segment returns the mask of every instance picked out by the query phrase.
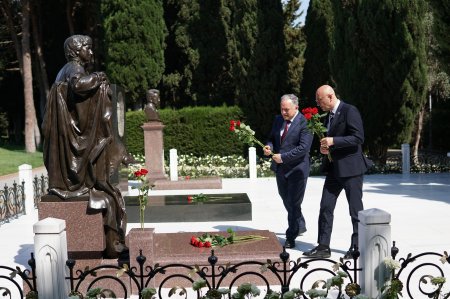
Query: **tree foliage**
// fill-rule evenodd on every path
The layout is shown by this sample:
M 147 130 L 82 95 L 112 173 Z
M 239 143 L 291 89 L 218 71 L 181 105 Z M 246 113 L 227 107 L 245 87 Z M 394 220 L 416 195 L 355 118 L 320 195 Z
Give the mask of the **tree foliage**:
M 105 31 L 105 47 L 106 69 L 111 81 L 124 87 L 127 93 L 134 102 L 143 97 L 148 89 L 157 87 L 164 71 L 164 40 L 167 32 L 163 17 L 163 9 L 161 0 L 153 0 L 149 1 L 139 0 L 108 0 L 102 1 L 101 10 L 104 18 L 103 23 Z
M 305 63 L 303 73 L 303 79 L 301 83 L 300 97 L 306 101 L 307 105 L 315 106 L 315 93 L 317 88 L 324 84 L 331 84 L 331 77 L 329 57 L 330 45 L 332 41 L 333 23 L 333 12 L 331 4 L 331 0 L 310 0 L 304 28 L 306 41 L 307 44 L 304 55 Z
M 332 0 L 335 13 L 335 26 L 331 56 L 333 78 L 336 83 L 337 89 L 343 100 L 355 104 L 361 111 L 364 120 L 366 137 L 366 144 L 372 157 L 384 161 L 389 146 L 410 142 L 415 118 L 425 100 L 426 84 L 426 58 L 423 21 L 425 11 L 424 0 L 411 1 L 407 0 L 381 1 L 377 0 L 355 1 Z
M 300 94 L 300 85 L 302 80 L 303 68 L 305 61 L 304 57 L 303 57 L 306 46 L 306 42 L 303 30 L 299 22 L 299 18 L 303 15 L 303 11 L 299 11 L 301 3 L 301 0 L 289 0 L 283 5 L 284 21 L 285 21 L 284 28 L 285 47 L 288 66 L 287 83 L 287 91 L 295 94 L 299 96 Z
M 442 52 L 439 58 L 446 69 L 447 73 L 450 73 L 450 38 L 449 40 L 450 32 L 450 17 L 449 19 L 450 11 L 450 2 L 447 0 L 428 0 L 433 9 L 434 17 L 436 20 L 433 24 L 434 35 L 440 47 Z

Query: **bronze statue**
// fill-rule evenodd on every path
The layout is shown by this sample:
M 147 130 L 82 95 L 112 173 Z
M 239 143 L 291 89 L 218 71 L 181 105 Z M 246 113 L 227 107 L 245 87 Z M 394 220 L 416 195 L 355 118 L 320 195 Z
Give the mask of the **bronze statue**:
M 144 111 L 146 115 L 148 121 L 161 121 L 160 118 L 158 110 L 160 103 L 160 94 L 159 90 L 155 89 L 151 89 L 147 91 L 146 96 L 147 103 L 145 104 Z
M 89 196 L 89 209 L 102 210 L 106 237 L 105 257 L 113 258 L 127 250 L 124 240 L 126 227 L 126 218 L 125 203 L 119 190 L 110 183 L 110 175 L 119 167 L 120 163 L 127 164 L 131 159 L 122 142 L 113 136 L 111 122 L 112 108 L 110 96 L 111 92 L 107 76 L 104 72 L 94 72 L 90 74 L 86 71 L 85 67 L 92 62 L 93 55 L 91 38 L 83 35 L 75 35 L 65 39 L 64 48 L 67 62 L 59 72 L 49 94 L 43 123 L 44 147 L 44 162 L 48 172 L 49 180 L 49 193 L 56 195 L 65 200 L 85 195 Z

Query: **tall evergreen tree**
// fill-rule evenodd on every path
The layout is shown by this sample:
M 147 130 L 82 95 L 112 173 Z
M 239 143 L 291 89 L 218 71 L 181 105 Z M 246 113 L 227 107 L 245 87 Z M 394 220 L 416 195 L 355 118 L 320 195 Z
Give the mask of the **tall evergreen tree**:
M 184 106 L 193 105 L 197 102 L 196 94 L 193 92 L 192 85 L 193 77 L 199 63 L 199 51 L 193 44 L 192 30 L 190 30 L 191 24 L 198 22 L 199 16 L 199 5 L 198 0 L 164 0 L 164 17 L 168 31 L 168 35 L 166 41 L 167 46 L 165 50 L 165 56 L 166 66 L 161 87 L 162 93 L 163 104 L 174 107 L 180 108 Z M 201 31 L 194 33 L 201 34 Z
M 234 39 L 232 43 L 235 49 L 234 59 L 236 59 L 233 65 L 236 84 L 236 95 L 240 106 L 246 115 L 248 123 L 255 129 L 258 138 L 264 138 L 270 129 L 271 123 L 267 118 L 279 111 L 279 99 L 285 93 L 289 93 L 286 89 L 287 71 L 287 63 L 283 32 L 284 22 L 282 6 L 280 1 L 235 0 L 231 3 L 235 6 L 231 9 L 234 14 L 231 19 Z
M 324 84 L 331 84 L 331 78 L 329 57 L 330 45 L 332 37 L 333 23 L 333 11 L 331 5 L 331 0 L 310 0 L 304 28 L 307 44 L 304 55 L 305 61 L 303 72 L 303 79 L 301 83 L 300 94 L 301 98 L 305 100 L 308 105 L 315 105 L 315 92 L 318 87 Z
M 306 42 L 303 30 L 299 22 L 299 18 L 303 15 L 303 11 L 299 11 L 301 4 L 301 0 L 288 0 L 283 6 L 285 24 L 284 25 L 284 31 L 285 43 L 288 67 L 287 90 L 289 90 L 298 96 L 300 95 L 300 86 L 302 78 L 304 63 L 304 57 L 303 57 L 306 46 Z
M 355 104 L 361 111 L 365 126 L 366 140 L 371 156 L 383 163 L 385 161 L 388 147 L 410 142 L 414 125 L 414 120 L 426 98 L 426 58 L 423 20 L 425 11 L 424 0 L 411 1 L 407 0 L 382 0 L 350 1 L 332 0 L 335 13 L 334 41 L 331 53 L 332 71 L 338 91 L 343 100 Z
M 164 49 L 165 45 L 164 40 L 167 32 L 163 17 L 163 11 L 162 0 L 108 0 L 102 2 L 101 7 L 102 13 L 104 20 L 106 59 L 106 70 L 112 82 L 123 86 L 134 102 L 144 97 L 146 90 L 157 87 L 162 77 L 164 69 Z
M 447 73 L 450 73 L 450 17 L 450 2 L 447 0 L 429 0 L 429 1 L 433 8 L 434 16 L 435 20 L 434 25 L 434 35 L 441 49 L 442 53 L 439 57 L 442 61 L 443 65 L 446 69 Z

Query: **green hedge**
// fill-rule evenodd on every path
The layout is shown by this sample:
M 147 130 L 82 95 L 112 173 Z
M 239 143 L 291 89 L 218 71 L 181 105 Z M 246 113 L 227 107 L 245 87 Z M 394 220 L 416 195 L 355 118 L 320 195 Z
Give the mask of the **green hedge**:
M 238 106 L 231 107 L 189 107 L 178 110 L 168 109 L 163 109 L 159 110 L 160 118 L 164 125 L 164 151 L 167 158 L 169 150 L 173 148 L 177 149 L 179 155 L 184 154 L 192 154 L 196 156 L 215 155 L 226 156 L 236 154 L 245 156 L 248 146 L 239 142 L 237 136 L 234 136 L 229 130 L 229 123 L 231 119 L 243 119 L 243 112 Z M 136 154 L 144 154 L 144 143 L 142 125 L 146 120 L 145 115 L 143 111 L 131 111 L 126 113 L 126 142 L 129 152 Z

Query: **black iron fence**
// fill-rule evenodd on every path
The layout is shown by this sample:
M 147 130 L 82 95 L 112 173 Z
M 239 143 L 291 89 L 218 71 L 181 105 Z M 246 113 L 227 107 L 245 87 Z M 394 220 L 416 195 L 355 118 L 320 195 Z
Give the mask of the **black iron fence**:
M 17 217 L 25 212 L 25 194 L 24 192 L 25 182 L 22 182 L 20 185 L 14 182 L 12 187 L 10 187 L 5 184 L 4 188 L 0 192 L 0 225 L 3 223 L 8 222 L 12 219 Z
M 169 264 L 165 265 L 148 265 L 142 253 L 136 257 L 137 267 L 113 265 L 101 265 L 91 268 L 78 265 L 83 269 L 75 270 L 78 266 L 76 260 L 68 260 L 66 264 L 69 270 L 68 281 L 70 285 L 70 296 L 85 298 L 87 293 L 96 294 L 93 298 L 129 298 L 132 294 L 140 298 L 151 298 L 144 295 L 150 293 L 159 298 L 224 298 L 236 298 L 231 294 L 245 290 L 244 286 L 250 282 L 253 287 L 247 289 L 252 292 L 256 285 L 261 294 L 253 297 L 264 298 L 282 298 L 290 292 L 295 294 L 296 298 L 310 299 L 314 297 L 313 293 L 328 290 L 328 296 L 335 298 L 358 298 L 360 288 L 358 280 L 363 269 L 357 268 L 360 252 L 354 248 L 353 260 L 307 259 L 290 260 L 290 255 L 284 250 L 279 254 L 280 261 L 247 261 L 232 265 L 220 263 L 220 257 L 216 256 L 213 249 L 204 265 Z M 413 256 L 409 254 L 395 262 L 400 266 L 392 271 L 392 276 L 385 283 L 385 293 L 396 282 L 400 283 L 403 298 L 449 298 L 450 293 L 444 293 L 445 273 L 449 272 L 450 257 L 445 253 L 426 252 Z M 11 294 L 11 290 L 3 286 L 2 279 L 11 283 L 17 275 L 22 278 L 27 289 L 26 298 L 37 298 L 34 259 L 32 254 L 29 264 L 32 271 L 16 269 L 0 266 L 0 270 L 4 269 L 12 271 L 10 275 L 0 275 L 0 293 Z M 394 243 L 392 250 L 392 259 L 395 260 L 398 250 Z M 16 282 L 22 299 L 24 293 Z M 443 278 L 437 283 L 433 283 L 438 277 Z
M 36 176 L 34 177 L 33 182 L 34 205 L 36 209 L 38 204 L 39 203 L 42 196 L 46 194 L 47 194 L 48 184 L 48 177 L 41 175 L 40 177 Z
M 20 215 L 25 214 L 25 182 L 23 181 L 19 184 L 15 182 L 10 186 L 6 185 L 0 191 L 0 225 L 4 223 L 8 222 L 12 219 L 17 219 Z M 48 183 L 48 177 L 42 175 L 39 177 L 35 176 L 33 180 L 33 189 L 34 207 L 37 208 L 37 205 L 43 195 L 47 193 Z

